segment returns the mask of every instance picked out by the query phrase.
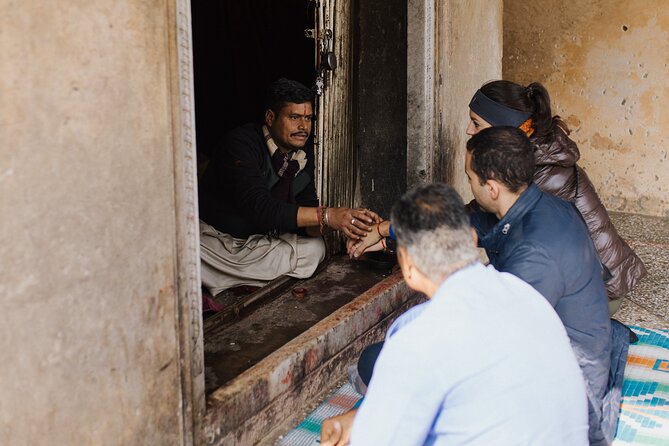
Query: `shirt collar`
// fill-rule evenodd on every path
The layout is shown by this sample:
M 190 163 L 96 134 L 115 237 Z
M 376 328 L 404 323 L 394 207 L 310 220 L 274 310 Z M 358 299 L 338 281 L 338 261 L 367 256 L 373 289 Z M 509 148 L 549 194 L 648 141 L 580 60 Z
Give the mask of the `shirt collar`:
M 307 158 L 306 153 L 302 150 L 298 149 L 290 152 L 288 152 L 288 160 L 296 161 L 299 166 L 298 172 L 297 170 L 296 175 L 305 168 L 307 162 Z M 273 139 L 266 125 L 262 125 L 262 132 L 271 158 L 279 147 Z
M 262 129 L 263 135 L 265 139 L 267 147 L 269 151 L 270 157 L 274 155 L 274 154 L 278 148 L 278 146 L 273 139 L 271 135 L 267 126 L 263 124 Z
M 486 234 L 481 239 L 481 246 L 487 249 L 497 249 L 504 241 L 507 235 L 510 234 L 514 226 L 518 225 L 525 214 L 535 206 L 536 202 L 540 199 L 542 192 L 533 182 L 528 187 L 519 197 L 507 212 L 503 218 Z

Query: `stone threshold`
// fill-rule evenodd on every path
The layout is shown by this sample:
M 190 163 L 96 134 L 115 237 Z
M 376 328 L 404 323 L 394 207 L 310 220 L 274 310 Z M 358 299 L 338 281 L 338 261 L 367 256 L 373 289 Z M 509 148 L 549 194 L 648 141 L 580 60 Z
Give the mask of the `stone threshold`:
M 413 305 L 422 302 L 422 297 L 408 288 L 402 279 L 401 273 L 396 271 L 283 346 L 209 395 L 203 428 L 203 445 L 243 445 L 272 444 L 277 437 L 289 430 L 303 418 L 303 409 L 323 397 L 344 378 L 348 365 L 356 360 L 361 350 L 367 345 L 382 339 L 388 326 L 401 314 Z

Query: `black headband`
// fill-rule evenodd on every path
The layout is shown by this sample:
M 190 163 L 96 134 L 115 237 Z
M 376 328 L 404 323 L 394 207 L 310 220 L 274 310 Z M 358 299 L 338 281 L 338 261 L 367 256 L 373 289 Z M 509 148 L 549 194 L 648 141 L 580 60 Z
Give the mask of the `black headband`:
M 531 113 L 525 112 L 511 108 L 496 102 L 489 98 L 479 90 L 477 90 L 470 102 L 469 107 L 473 112 L 477 114 L 492 126 L 509 126 L 518 127 L 531 117 Z

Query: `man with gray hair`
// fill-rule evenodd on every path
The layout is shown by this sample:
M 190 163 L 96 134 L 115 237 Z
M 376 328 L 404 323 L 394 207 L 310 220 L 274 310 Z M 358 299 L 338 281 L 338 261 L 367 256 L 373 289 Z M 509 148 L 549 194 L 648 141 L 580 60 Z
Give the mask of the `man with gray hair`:
M 482 265 L 477 259 L 475 240 L 462 200 L 452 188 L 441 183 L 419 187 L 405 194 L 393 208 L 392 219 L 398 245 L 398 259 L 405 281 L 412 289 L 426 294 L 429 300 L 403 314 L 389 329 L 364 400 L 358 410 L 324 421 L 321 432 L 321 444 L 328 446 L 351 445 L 508 445 L 513 444 L 588 445 L 587 401 L 584 382 L 562 323 L 546 300 L 530 286 L 516 277 Z

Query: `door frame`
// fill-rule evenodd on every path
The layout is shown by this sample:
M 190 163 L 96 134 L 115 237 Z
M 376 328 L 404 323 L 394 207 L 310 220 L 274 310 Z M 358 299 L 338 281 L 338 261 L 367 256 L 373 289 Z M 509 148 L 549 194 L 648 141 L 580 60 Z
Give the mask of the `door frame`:
M 201 436 L 205 405 L 203 326 L 201 296 L 197 162 L 196 150 L 191 6 L 190 0 L 169 0 L 167 4 L 169 24 L 170 60 L 169 78 L 172 119 L 172 140 L 173 150 L 176 238 L 176 304 L 177 310 L 176 327 L 178 342 L 178 357 L 181 392 L 182 445 L 195 446 L 203 443 Z
M 167 4 L 170 66 L 169 72 L 172 125 L 176 235 L 177 315 L 175 330 L 178 336 L 179 369 L 182 400 L 180 411 L 182 421 L 183 445 L 196 446 L 206 443 L 202 433 L 206 407 L 204 376 L 204 354 L 200 267 L 197 163 L 196 151 L 191 0 L 169 0 Z M 444 20 L 447 8 L 441 7 L 432 0 L 407 0 L 408 13 L 407 22 L 408 57 L 407 64 L 407 185 L 443 180 L 447 156 L 436 149 L 439 145 L 441 107 L 439 103 L 440 92 L 443 88 L 439 64 L 443 29 L 438 25 Z M 320 181 L 326 180 L 319 174 Z
M 204 376 L 204 355 L 200 265 L 197 162 L 196 151 L 193 57 L 191 9 L 191 0 L 168 0 L 170 56 L 170 89 L 172 120 L 176 233 L 177 316 L 176 327 L 178 342 L 179 369 L 182 400 L 180 411 L 182 421 L 183 445 L 196 446 L 207 443 L 202 434 L 206 408 Z M 327 0 L 316 23 L 316 30 L 333 29 L 336 20 L 339 26 L 350 26 L 350 19 L 346 18 L 339 24 L 334 15 L 343 13 L 333 6 L 339 2 Z M 433 90 L 428 90 L 426 99 L 427 112 L 415 126 L 429 134 L 433 130 L 429 127 L 430 109 L 429 104 Z M 431 144 L 424 133 L 423 140 L 414 156 L 421 160 L 415 163 L 423 168 Z M 434 81 L 429 68 L 419 73 L 414 82 L 423 86 Z M 328 180 L 323 171 L 327 166 L 319 165 L 318 179 L 319 192 L 326 195 L 324 182 Z M 432 52 L 432 45 L 428 44 L 415 56 L 423 67 L 429 60 L 425 53 Z M 324 125 L 326 111 L 323 102 L 331 93 L 319 98 L 319 119 Z M 325 161 L 322 149 L 324 131 L 319 129 L 319 164 Z M 340 69 L 353 63 L 351 47 Z M 329 84 L 333 82 L 332 73 L 327 73 Z M 433 0 L 417 0 L 427 5 Z M 426 10 L 429 22 L 434 18 Z M 431 34 L 434 28 L 428 28 L 427 35 Z M 417 21 L 419 28 L 424 18 Z M 354 203 L 345 203 L 350 206 Z

